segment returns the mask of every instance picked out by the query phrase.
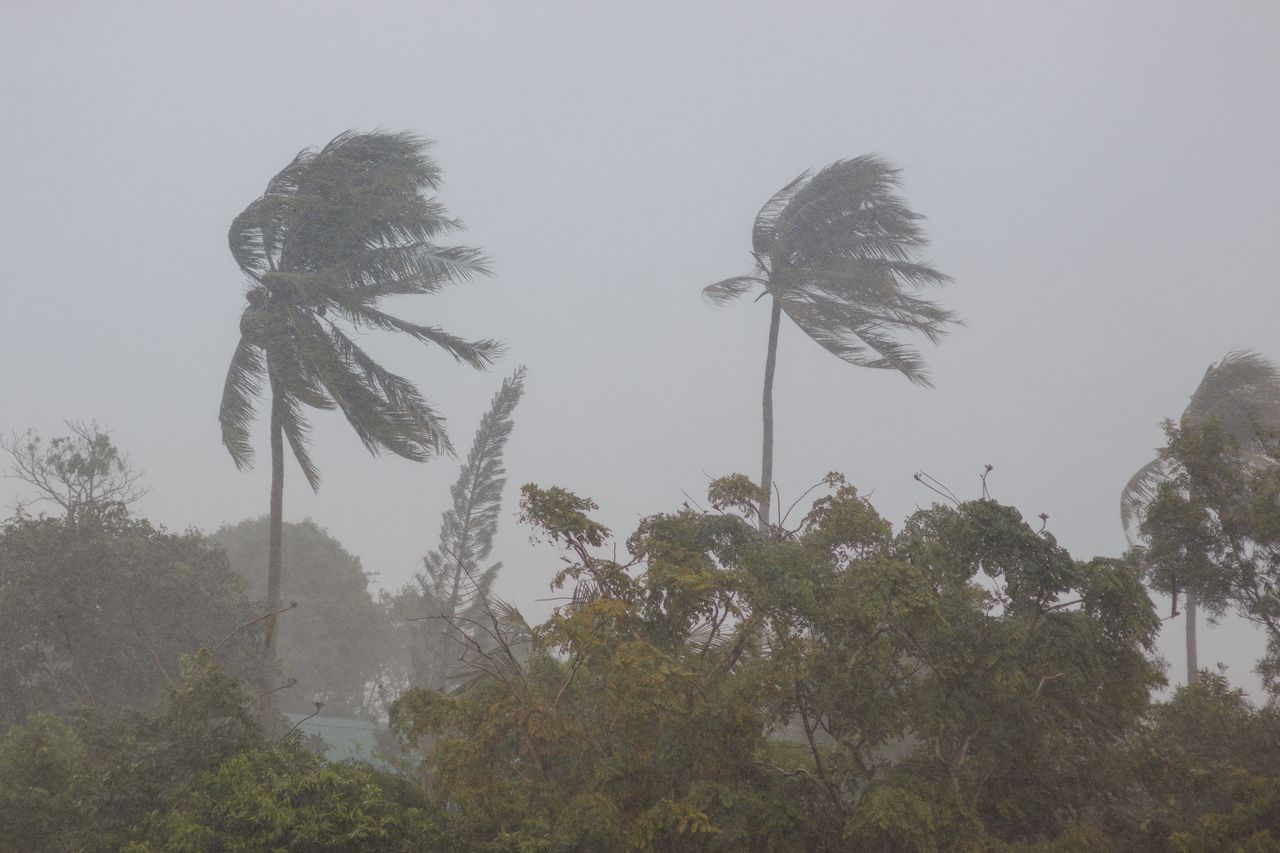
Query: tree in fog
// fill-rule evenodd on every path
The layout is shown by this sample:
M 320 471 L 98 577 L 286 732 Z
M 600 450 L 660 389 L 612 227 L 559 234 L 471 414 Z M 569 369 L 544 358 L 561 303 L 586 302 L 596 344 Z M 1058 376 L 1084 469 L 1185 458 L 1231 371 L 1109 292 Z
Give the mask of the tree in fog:
M 483 370 L 497 357 L 501 346 L 492 340 L 467 341 L 438 327 L 411 323 L 378 308 L 384 298 L 429 293 L 486 272 L 484 257 L 476 248 L 438 245 L 437 239 L 461 227 L 429 193 L 440 188 L 440 171 L 427 152 L 427 141 L 409 132 L 344 132 L 320 149 L 304 149 L 231 224 L 229 247 L 247 282 L 240 337 L 228 370 L 220 410 L 223 443 L 240 469 L 252 462 L 249 428 L 264 386 L 270 397 L 271 481 L 267 605 L 272 612 L 280 607 L 284 445 L 286 441 L 312 489 L 318 488 L 319 474 L 308 453 L 309 428 L 303 408 L 339 409 L 371 454 L 386 450 L 418 462 L 451 450 L 442 419 L 410 381 L 383 368 L 355 342 L 356 333 L 369 329 L 393 331 L 442 348 L 458 361 Z M 277 655 L 276 617 L 267 619 L 263 680 L 266 689 Z
M 34 713 L 62 713 L 75 706 L 151 706 L 159 689 L 178 673 L 180 657 L 204 646 L 217 649 L 217 663 L 246 676 L 257 657 L 253 630 L 233 631 L 251 618 L 245 583 L 229 569 L 226 557 L 197 532 L 170 534 L 144 520 L 106 514 L 71 525 L 61 519 L 17 517 L 0 526 L 0 731 Z
M 1270 464 L 1265 451 L 1266 443 L 1275 437 L 1269 433 L 1280 429 L 1280 371 L 1272 362 L 1249 350 L 1232 350 L 1221 361 L 1210 365 L 1180 418 L 1180 427 L 1197 427 L 1216 423 L 1227 439 L 1258 464 Z M 1159 494 L 1161 487 L 1176 484 L 1183 471 L 1175 456 L 1163 450 L 1132 476 L 1121 493 L 1121 520 L 1130 544 L 1144 544 L 1148 539 L 1143 528 L 1149 508 Z M 1192 548 L 1182 547 L 1175 565 L 1146 565 L 1158 589 L 1175 596 L 1185 591 L 1187 684 L 1196 684 L 1198 671 L 1196 626 L 1199 597 L 1197 590 L 1187 584 L 1190 563 L 1206 559 Z
M 438 546 L 423 558 L 423 569 L 402 597 L 401 606 L 412 613 L 417 627 L 410 653 L 416 684 L 443 691 L 451 674 L 459 668 L 469 637 L 484 645 L 483 630 L 491 603 L 487 600 L 502 563 L 483 565 L 489 556 L 497 528 L 503 490 L 506 482 L 502 454 L 513 427 L 513 412 L 523 393 L 524 368 L 519 368 L 501 387 L 481 422 L 459 477 L 450 492 L 454 503 L 443 515 Z
M 325 529 L 310 520 L 282 525 L 282 559 L 291 569 L 282 581 L 281 598 L 299 605 L 283 616 L 280 626 L 280 669 L 297 684 L 276 693 L 281 711 L 311 713 L 315 701 L 323 702 L 325 715 L 345 717 L 376 717 L 383 699 L 378 688 L 388 677 L 388 670 L 394 656 L 392 631 L 385 609 L 370 593 L 372 577 L 359 560 Z M 224 550 L 232 569 L 247 582 L 252 599 L 260 603 L 265 599 L 270 521 L 266 516 L 225 526 L 209 536 L 209 543 Z
M 35 492 L 33 497 L 16 501 L 15 507 L 20 513 L 38 503 L 51 503 L 59 508 L 68 524 L 74 525 L 84 517 L 100 517 L 110 514 L 122 515 L 127 513 L 128 507 L 146 495 L 147 489 L 141 485 L 141 474 L 111 441 L 110 432 L 94 422 L 68 421 L 66 425 L 71 434 L 45 440 L 32 429 L 0 439 L 0 449 L 11 458 L 6 476 L 24 482 Z
M 775 194 L 758 213 L 751 237 L 755 271 L 707 286 L 702 293 L 712 303 L 720 306 L 759 288 L 757 300 L 768 296 L 771 312 L 763 390 L 763 441 L 760 486 L 764 494 L 758 510 L 761 529 L 768 525 L 773 479 L 773 386 L 781 318 L 784 313 L 808 336 L 837 357 L 857 366 L 896 370 L 918 385 L 930 386 L 923 357 L 902 339 L 904 333 L 918 332 L 936 344 L 957 317 L 920 294 L 926 288 L 943 286 L 951 279 L 917 257 L 928 241 L 918 222 L 922 218 L 908 208 L 899 194 L 898 170 L 879 157 L 869 155 L 836 162 L 812 175 L 805 172 Z

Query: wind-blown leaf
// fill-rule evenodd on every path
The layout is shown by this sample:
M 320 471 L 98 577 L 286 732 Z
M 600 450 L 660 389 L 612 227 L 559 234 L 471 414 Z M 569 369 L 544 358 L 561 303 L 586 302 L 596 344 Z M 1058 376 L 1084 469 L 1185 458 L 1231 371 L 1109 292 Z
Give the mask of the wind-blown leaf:
M 1140 526 L 1147 507 L 1155 497 L 1161 483 L 1166 482 L 1172 473 L 1163 457 L 1157 457 L 1139 469 L 1127 483 L 1121 493 L 1121 522 L 1127 539 L 1131 545 L 1138 545 L 1142 540 Z
M 225 382 L 219 415 L 222 431 L 222 440 L 239 469 L 244 469 L 252 466 L 253 451 L 249 438 L 249 427 L 255 414 L 255 400 L 260 398 L 265 367 L 260 350 L 250 342 L 242 337 L 232 357 Z
M 754 276 L 737 276 L 709 285 L 703 289 L 703 297 L 711 304 L 718 306 L 726 305 L 752 290 L 756 286 L 764 283 Z
M 309 439 L 310 427 L 302 417 L 299 404 L 295 398 L 285 396 L 281 414 L 281 424 L 284 435 L 304 476 L 312 490 L 318 492 L 320 481 L 320 474 L 309 455 Z
M 776 193 L 763 205 L 756 218 L 752 236 L 753 251 L 757 257 L 770 255 L 774 248 L 776 236 L 776 225 L 780 216 L 790 203 L 794 195 L 803 182 L 809 178 L 811 172 L 805 171 Z

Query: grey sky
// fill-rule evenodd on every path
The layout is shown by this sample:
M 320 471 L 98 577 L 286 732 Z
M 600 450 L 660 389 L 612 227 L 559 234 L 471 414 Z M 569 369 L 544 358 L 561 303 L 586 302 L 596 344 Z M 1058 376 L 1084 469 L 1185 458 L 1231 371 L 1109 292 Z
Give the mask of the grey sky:
M 937 389 L 922 391 L 892 373 L 852 369 L 785 327 L 779 357 L 776 473 L 785 504 L 829 470 L 843 470 L 895 524 L 932 497 L 910 478 L 921 467 L 967 497 L 990 462 L 993 495 L 1031 515 L 1048 511 L 1050 527 L 1077 557 L 1121 552 L 1117 492 L 1160 442 L 1159 419 L 1179 414 L 1208 364 L 1240 345 L 1279 359 L 1280 6 L 1270 2 L 878 3 L 376 3 L 60 4 L 9 1 L 0 6 L 0 188 L 2 427 L 58 432 L 61 418 L 98 418 L 149 475 L 144 513 L 172 528 L 209 528 L 266 512 L 268 470 L 239 474 L 219 443 L 216 408 L 244 297 L 224 236 L 231 219 L 298 150 L 349 128 L 413 129 L 432 138 L 446 178 L 442 198 L 496 262 L 494 279 L 403 304 L 404 313 L 466 335 L 504 337 L 511 354 L 492 374 L 476 374 L 421 346 L 371 337 L 370 348 L 420 384 L 446 414 L 462 450 L 502 376 L 524 362 L 531 372 L 508 453 L 510 503 L 495 553 L 507 565 L 499 590 L 536 615 L 557 559 L 530 546 L 512 518 L 519 483 L 558 484 L 594 498 L 621 539 L 641 516 L 701 495 L 710 476 L 758 469 L 759 395 L 768 313 L 763 304 L 712 310 L 698 299 L 702 285 L 749 269 L 749 228 L 760 203 L 803 169 L 874 151 L 903 167 L 907 199 L 928 217 L 932 260 L 957 281 L 942 297 L 969 322 L 931 356 Z M 288 468 L 286 518 L 315 517 L 393 588 L 406 580 L 434 539 L 457 463 L 370 459 L 339 417 L 318 416 L 315 455 L 325 479 L 318 497 Z M 1225 661 L 1243 685 L 1263 640 L 1243 625 L 1202 632 L 1201 664 Z M 1163 642 L 1176 680 L 1182 663 L 1179 619 Z M 12 500 L 14 484 L 0 480 L 0 503 Z

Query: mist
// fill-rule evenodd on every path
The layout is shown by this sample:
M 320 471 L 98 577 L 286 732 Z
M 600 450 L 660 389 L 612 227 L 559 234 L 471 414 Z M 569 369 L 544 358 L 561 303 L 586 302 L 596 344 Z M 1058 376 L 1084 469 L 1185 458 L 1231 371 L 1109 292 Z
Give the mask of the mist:
M 256 463 L 241 471 L 224 449 L 218 407 L 245 303 L 246 280 L 227 246 L 228 226 L 298 152 L 346 132 L 407 131 L 426 139 L 442 180 L 432 195 L 466 226 L 443 241 L 482 249 L 492 273 L 424 296 L 393 296 L 386 310 L 469 339 L 498 339 L 506 351 L 482 372 L 407 337 L 364 328 L 355 341 L 416 386 L 442 419 L 455 450 L 422 463 L 366 451 L 341 412 L 308 410 L 312 458 L 323 479 L 314 492 L 286 450 L 283 521 L 315 524 L 367 572 L 371 599 L 410 586 L 439 539 L 471 441 L 501 384 L 522 364 L 528 371 L 502 454 L 503 486 L 488 565 L 501 562 L 490 592 L 537 625 L 564 602 L 550 583 L 566 564 L 556 541 L 518 518 L 521 486 L 560 487 L 594 502 L 619 561 L 642 518 L 700 505 L 718 477 L 760 473 L 761 396 L 771 302 L 754 294 L 718 309 L 700 296 L 705 285 L 753 271 L 751 229 L 762 204 L 799 175 L 857 155 L 878 154 L 900 169 L 900 191 L 928 239 L 919 256 L 952 279 L 927 295 L 958 318 L 937 346 L 914 336 L 934 387 L 840 361 L 791 321 L 780 326 L 773 400 L 775 511 L 801 501 L 785 526 L 798 526 L 827 472 L 839 471 L 897 532 L 914 512 L 951 501 L 921 481 L 936 482 L 960 503 L 991 497 L 1049 533 L 1074 559 L 1121 558 L 1129 548 L 1118 505 L 1129 477 L 1168 443 L 1161 421 L 1180 418 L 1207 369 L 1237 348 L 1277 361 L 1280 111 L 1280 10 L 1272 3 L 895 3 L 509 4 L 415 3 L 15 4 L 0 9 L 0 51 L 7 132 L 0 141 L 0 249 L 3 253 L 3 433 L 67 434 L 66 421 L 100 423 L 148 488 L 129 510 L 168 531 L 216 533 L 269 512 L 269 401 L 261 403 L 249 433 Z M 1199 627 L 1199 662 L 1262 707 L 1271 697 L 1255 667 L 1267 653 L 1267 632 L 1229 609 Z M 1166 684 L 1150 691 L 1166 700 L 1186 679 L 1183 611 L 1153 587 Z M 33 498 L 27 482 L 0 478 L 0 506 Z

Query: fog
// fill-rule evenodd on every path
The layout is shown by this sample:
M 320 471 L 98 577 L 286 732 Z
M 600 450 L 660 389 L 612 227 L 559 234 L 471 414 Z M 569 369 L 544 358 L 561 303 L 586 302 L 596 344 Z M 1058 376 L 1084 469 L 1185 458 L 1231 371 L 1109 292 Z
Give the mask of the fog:
M 644 515 L 673 509 L 721 474 L 758 472 L 760 385 L 769 312 L 766 302 L 713 309 L 699 298 L 703 285 L 751 270 L 750 227 L 762 202 L 803 170 L 873 151 L 901 166 L 905 198 L 926 217 L 930 260 L 956 280 L 937 297 L 966 320 L 939 348 L 925 347 L 936 389 L 919 389 L 892 372 L 850 368 L 784 325 L 778 362 L 775 478 L 785 506 L 832 469 L 844 472 L 895 524 L 936 497 L 911 476 L 923 469 L 963 497 L 978 497 L 984 464 L 993 496 L 1032 517 L 1047 512 L 1048 527 L 1077 558 L 1124 552 L 1117 497 L 1128 476 L 1163 443 L 1160 420 L 1179 415 L 1207 366 L 1238 346 L 1278 359 L 1280 172 L 1280 9 L 1274 3 L 799 3 L 607 4 L 320 3 L 118 4 L 8 2 L 0 11 L 4 133 L 0 141 L 0 253 L 4 254 L 1 427 L 58 434 L 64 418 L 98 419 L 144 472 L 151 491 L 136 509 L 169 528 L 210 530 L 266 513 L 269 470 L 262 418 L 255 433 L 258 468 L 241 474 L 221 446 L 216 409 L 244 301 L 244 282 L 226 246 L 227 225 L 297 151 L 348 129 L 410 129 L 431 138 L 445 181 L 439 195 L 493 260 L 493 278 L 395 306 L 406 316 L 468 336 L 504 339 L 509 354 L 486 375 L 412 342 L 370 334 L 369 349 L 415 382 L 444 414 L 462 453 L 500 380 L 522 363 L 530 372 L 507 452 L 508 490 L 494 555 L 506 565 L 496 589 L 535 618 L 549 611 L 547 584 L 561 563 L 514 520 L 520 484 L 560 485 L 592 498 L 620 541 Z M 370 458 L 336 413 L 313 418 L 322 489 L 313 495 L 288 461 L 285 520 L 315 519 L 393 590 L 407 581 L 435 542 L 458 462 Z M 1201 666 L 1224 663 L 1233 682 L 1255 691 L 1263 638 L 1237 619 L 1201 632 Z M 1167 622 L 1161 642 L 1173 683 L 1182 680 L 1181 619 Z M 13 480 L 0 480 L 0 504 L 26 493 Z

